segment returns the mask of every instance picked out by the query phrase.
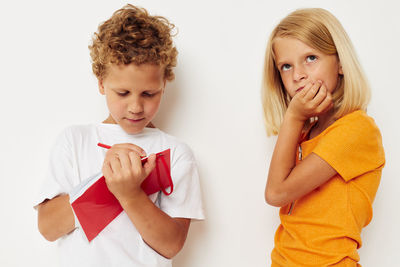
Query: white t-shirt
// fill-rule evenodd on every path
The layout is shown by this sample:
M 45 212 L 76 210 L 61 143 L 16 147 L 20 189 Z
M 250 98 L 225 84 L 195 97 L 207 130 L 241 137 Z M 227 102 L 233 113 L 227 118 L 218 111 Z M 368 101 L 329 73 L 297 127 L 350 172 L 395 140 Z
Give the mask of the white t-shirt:
M 160 152 L 169 148 L 171 155 L 171 175 L 175 189 L 172 194 L 167 196 L 160 192 L 148 196 L 157 206 L 171 217 L 176 217 L 196 219 L 204 219 L 197 167 L 192 153 L 189 147 L 175 138 L 155 128 L 145 128 L 140 134 L 128 135 L 118 124 L 108 124 L 101 123 L 86 125 L 72 126 L 64 130 L 58 138 L 51 152 L 48 173 L 35 205 L 39 204 L 46 199 L 51 199 L 60 194 L 74 192 L 92 177 L 100 174 L 105 155 L 106 149 L 96 146 L 100 142 L 111 146 L 120 143 L 132 143 L 139 146 L 145 150 L 147 154 Z M 58 242 L 62 266 L 105 266 L 128 267 L 157 266 L 163 267 L 171 266 L 171 261 L 158 254 L 143 241 L 139 233 L 124 211 L 123 211 L 95 238 L 89 243 L 81 227 L 76 223 L 77 228 L 72 232 L 60 238 Z

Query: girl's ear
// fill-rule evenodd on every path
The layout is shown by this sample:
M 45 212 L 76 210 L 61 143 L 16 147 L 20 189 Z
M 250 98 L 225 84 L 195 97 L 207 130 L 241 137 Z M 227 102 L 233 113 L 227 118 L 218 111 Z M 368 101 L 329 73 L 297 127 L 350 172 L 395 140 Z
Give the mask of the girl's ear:
M 100 94 L 105 95 L 105 89 L 104 91 L 103 81 L 100 79 L 98 79 L 98 85 Z
M 341 75 L 343 75 L 343 72 L 341 63 L 339 60 L 339 68 L 338 73 Z

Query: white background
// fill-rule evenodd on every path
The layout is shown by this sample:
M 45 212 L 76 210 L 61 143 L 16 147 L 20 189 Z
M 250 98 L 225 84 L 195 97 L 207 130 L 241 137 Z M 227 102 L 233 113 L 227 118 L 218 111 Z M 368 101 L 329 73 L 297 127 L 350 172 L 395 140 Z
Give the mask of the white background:
M 263 194 L 269 162 L 275 139 L 266 137 L 262 119 L 260 92 L 264 51 L 269 33 L 279 20 L 298 7 L 322 7 L 328 9 L 341 21 L 351 38 L 372 86 L 372 99 L 368 113 L 374 117 L 382 132 L 387 162 L 375 201 L 373 222 L 362 231 L 363 247 L 359 250 L 363 266 L 398 266 L 396 260 L 400 247 L 399 178 L 400 172 L 399 115 L 400 27 L 399 5 L 394 1 L 337 0 L 333 1 L 159 1 L 135 1 L 133 3 L 148 9 L 151 14 L 162 15 L 170 19 L 180 30 L 175 40 L 179 53 L 179 64 L 176 70 L 176 80 L 169 84 L 156 123 L 158 127 L 188 143 L 192 148 L 198 161 L 207 220 L 192 224 L 184 250 L 174 259 L 174 267 L 191 267 L 260 267 L 269 265 L 274 233 L 279 223 L 278 210 L 265 204 Z M 46 169 L 49 150 L 57 134 L 68 125 L 102 121 L 107 115 L 104 99 L 98 92 L 95 78 L 92 74 L 88 46 L 92 34 L 98 25 L 126 3 L 118 1 L 25 1 L 1 1 L 0 8 L 0 110 L 1 114 L 0 179 L 1 226 L 0 231 L 0 266 L 57 266 L 57 245 L 44 240 L 37 231 L 36 214 L 32 206 Z

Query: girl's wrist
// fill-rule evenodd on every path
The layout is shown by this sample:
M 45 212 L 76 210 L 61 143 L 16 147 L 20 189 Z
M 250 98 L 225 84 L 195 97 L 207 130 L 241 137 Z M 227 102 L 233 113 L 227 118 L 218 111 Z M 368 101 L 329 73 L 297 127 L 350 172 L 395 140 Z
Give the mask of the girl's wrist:
M 308 118 L 298 113 L 297 114 L 293 112 L 292 112 L 288 109 L 285 115 L 285 119 L 288 120 L 293 123 L 304 125 Z

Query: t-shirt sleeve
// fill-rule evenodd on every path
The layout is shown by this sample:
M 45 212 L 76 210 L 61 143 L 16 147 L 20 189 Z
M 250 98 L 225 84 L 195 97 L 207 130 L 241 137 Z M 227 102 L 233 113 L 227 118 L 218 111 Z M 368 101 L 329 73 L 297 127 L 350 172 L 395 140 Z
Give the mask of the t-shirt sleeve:
M 384 166 L 385 161 L 381 135 L 379 130 L 375 124 L 372 118 L 365 115 L 349 116 L 350 118 L 344 119 L 336 124 L 336 126 L 331 128 L 321 139 L 318 144 L 312 152 L 316 154 L 326 161 L 329 165 L 333 167 L 346 182 L 363 174 L 377 169 Z
M 72 190 L 73 186 L 74 167 L 73 160 L 73 155 L 69 130 L 67 128 L 58 136 L 51 150 L 49 158 L 49 163 L 45 178 L 34 203 L 35 207 L 47 199 L 51 199 L 61 194 L 67 193 Z
M 162 210 L 172 217 L 188 218 L 201 220 L 204 219 L 204 213 L 202 203 L 199 177 L 196 163 L 193 154 L 188 146 L 181 144 L 175 150 L 171 162 L 171 175 L 174 185 L 174 191 L 168 196 L 167 196 L 160 192 L 160 200 L 159 204 L 161 209 Z

